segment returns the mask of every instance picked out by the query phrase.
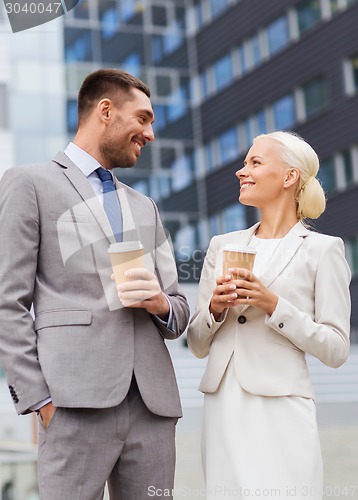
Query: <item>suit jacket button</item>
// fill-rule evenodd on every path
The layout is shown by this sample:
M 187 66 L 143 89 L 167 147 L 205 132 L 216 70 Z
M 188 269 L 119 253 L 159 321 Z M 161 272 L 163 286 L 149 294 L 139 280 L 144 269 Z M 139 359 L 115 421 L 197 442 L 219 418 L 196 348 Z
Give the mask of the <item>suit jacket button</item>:
M 18 403 L 19 401 L 19 400 L 17 396 L 14 396 L 13 399 L 14 403 Z
M 284 326 L 285 325 L 281 322 L 282 323 L 278 323 L 280 324 L 278 325 L 281 330 Z
M 246 317 L 242 315 L 238 317 L 238 321 L 240 324 L 244 324 L 246 321 Z

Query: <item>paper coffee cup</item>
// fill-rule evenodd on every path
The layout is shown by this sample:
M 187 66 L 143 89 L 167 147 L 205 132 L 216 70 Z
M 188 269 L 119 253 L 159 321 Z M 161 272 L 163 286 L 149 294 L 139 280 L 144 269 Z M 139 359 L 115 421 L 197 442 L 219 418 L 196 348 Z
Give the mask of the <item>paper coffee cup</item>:
M 126 281 L 130 281 L 125 275 L 125 271 L 135 268 L 144 268 L 144 261 L 143 257 L 144 255 L 143 246 L 140 241 L 127 241 L 125 242 L 119 242 L 111 244 L 108 250 L 110 256 L 113 272 L 115 277 L 115 281 L 117 285 Z
M 256 250 L 255 250 L 250 247 L 240 246 L 233 244 L 228 244 L 224 246 L 223 253 L 223 274 L 224 276 L 228 274 L 228 268 L 244 268 L 248 270 L 252 271 L 256 254 Z

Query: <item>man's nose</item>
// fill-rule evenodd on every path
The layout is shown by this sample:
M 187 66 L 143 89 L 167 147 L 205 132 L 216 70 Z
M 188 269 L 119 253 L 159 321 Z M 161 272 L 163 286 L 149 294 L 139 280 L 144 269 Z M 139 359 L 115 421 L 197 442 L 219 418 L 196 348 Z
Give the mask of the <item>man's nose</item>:
M 143 134 L 147 141 L 150 142 L 154 140 L 155 138 L 155 137 L 152 125 L 150 123 L 145 129 L 144 134 Z

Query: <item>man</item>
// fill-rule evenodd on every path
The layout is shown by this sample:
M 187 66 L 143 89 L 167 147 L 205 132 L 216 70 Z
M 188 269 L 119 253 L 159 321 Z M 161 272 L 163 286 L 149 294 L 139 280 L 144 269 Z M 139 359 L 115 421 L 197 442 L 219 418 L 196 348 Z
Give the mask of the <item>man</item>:
M 0 267 L 0 352 L 10 391 L 18 414 L 39 411 L 39 487 L 42 500 L 98 500 L 103 498 L 104 484 L 108 480 L 111 500 L 141 500 L 153 495 L 152 491 L 172 490 L 173 485 L 175 454 L 174 439 L 175 426 L 181 410 L 174 372 L 164 339 L 173 339 L 182 334 L 188 322 L 189 307 L 178 286 L 176 268 L 154 202 L 110 176 L 109 183 L 117 189 L 107 194 L 118 204 L 115 221 L 106 206 L 108 179 L 101 178 L 116 167 L 129 168 L 134 166 L 145 144 L 154 140 L 152 125 L 154 118 L 149 89 L 143 82 L 120 70 L 99 70 L 89 75 L 83 83 L 78 96 L 78 130 L 73 142 L 50 163 L 14 168 L 5 172 L 0 185 L 0 241 L 2 252 Z M 144 246 L 146 269 L 131 270 L 128 282 L 116 290 L 107 251 L 114 240 L 140 240 Z M 33 304 L 35 320 L 30 312 Z

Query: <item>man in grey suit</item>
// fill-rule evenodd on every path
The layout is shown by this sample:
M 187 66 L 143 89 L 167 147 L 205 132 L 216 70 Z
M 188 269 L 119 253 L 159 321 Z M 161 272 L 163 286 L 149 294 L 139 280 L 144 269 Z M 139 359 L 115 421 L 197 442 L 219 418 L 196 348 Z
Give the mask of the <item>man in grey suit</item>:
M 175 376 L 165 340 L 174 339 L 183 333 L 189 318 L 188 304 L 178 285 L 175 263 L 154 202 L 119 181 L 111 174 L 109 180 L 101 178 L 116 167 L 132 168 L 146 143 L 154 140 L 152 125 L 154 118 L 148 86 L 134 77 L 120 70 L 99 70 L 89 75 L 82 84 L 78 99 L 78 130 L 73 142 L 51 162 L 14 168 L 5 172 L 0 184 L 0 243 L 2 251 L 0 262 L 0 360 L 6 372 L 10 392 L 19 415 L 38 410 L 39 432 L 39 487 L 42 500 L 98 500 L 103 498 L 104 486 L 107 480 L 112 500 L 139 500 L 170 493 L 173 487 L 175 456 L 174 433 L 181 408 Z M 107 249 L 116 240 L 140 240 L 144 247 L 146 268 L 132 270 L 129 281 L 117 290 L 112 278 Z M 106 210 L 106 183 L 112 185 L 118 207 L 116 230 Z M 34 319 L 30 311 L 33 305 Z

